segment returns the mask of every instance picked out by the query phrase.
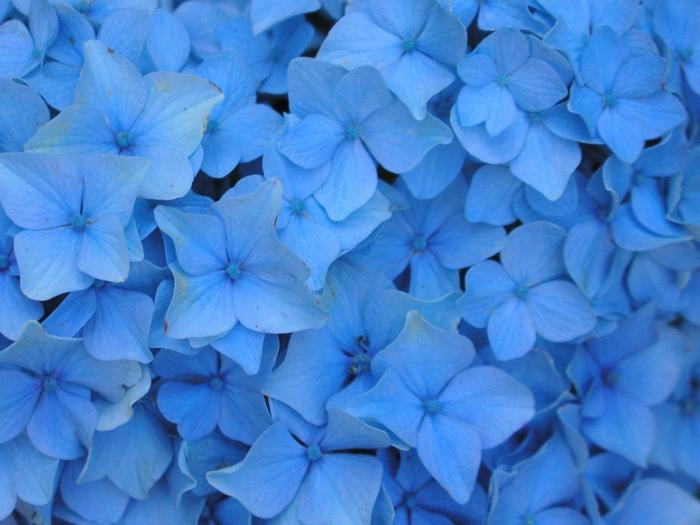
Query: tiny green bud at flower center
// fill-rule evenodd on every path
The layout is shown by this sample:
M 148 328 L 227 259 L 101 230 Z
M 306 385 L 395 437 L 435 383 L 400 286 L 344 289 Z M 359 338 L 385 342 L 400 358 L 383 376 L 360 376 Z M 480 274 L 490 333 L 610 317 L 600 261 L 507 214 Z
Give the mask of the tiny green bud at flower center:
M 321 456 L 321 450 L 319 446 L 315 444 L 308 447 L 306 452 L 307 458 L 308 460 L 312 462 L 318 460 Z
M 226 271 L 226 273 L 231 280 L 233 280 L 237 279 L 240 275 L 240 267 L 238 263 L 231 263 L 227 266 Z

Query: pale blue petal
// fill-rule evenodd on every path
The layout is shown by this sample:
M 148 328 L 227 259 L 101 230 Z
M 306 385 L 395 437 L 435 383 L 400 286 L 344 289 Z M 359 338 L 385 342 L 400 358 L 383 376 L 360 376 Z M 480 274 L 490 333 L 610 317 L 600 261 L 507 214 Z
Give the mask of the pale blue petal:
M 489 342 L 497 358 L 503 360 L 507 360 L 520 357 L 528 352 L 533 348 L 536 337 L 536 329 L 525 303 L 519 299 L 513 297 L 495 309 L 489 318 L 487 328 Z
M 242 462 L 228 468 L 207 473 L 208 482 L 222 492 L 239 500 L 250 511 L 257 516 L 264 518 L 274 517 L 285 509 L 295 497 L 308 469 L 308 462 L 304 448 L 297 442 L 283 423 L 276 423 L 260 436 Z
M 374 157 L 387 169 L 396 173 L 406 172 L 416 167 L 430 150 L 439 144 L 449 144 L 453 139 L 452 134 L 447 126 L 430 114 L 422 121 L 414 120 L 407 108 L 398 101 L 388 107 L 371 114 L 361 125 L 361 137 Z
M 423 464 L 436 480 L 450 495 L 457 502 L 461 504 L 467 503 L 473 490 L 481 458 L 480 451 L 482 447 L 478 434 L 469 423 L 440 414 L 426 416 L 421 425 L 418 435 L 417 452 Z

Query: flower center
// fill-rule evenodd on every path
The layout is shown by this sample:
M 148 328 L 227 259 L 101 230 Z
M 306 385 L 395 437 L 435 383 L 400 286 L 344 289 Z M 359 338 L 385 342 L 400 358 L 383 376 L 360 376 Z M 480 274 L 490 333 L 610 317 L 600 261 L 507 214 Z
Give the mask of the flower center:
M 499 75 L 496 79 L 496 83 L 501 86 L 505 86 L 504 87 L 508 85 L 508 79 L 506 75 Z
M 526 516 L 523 520 L 523 525 L 536 525 L 536 521 L 534 517 L 530 516 Z
M 537 124 L 541 122 L 542 120 L 541 112 L 533 112 L 528 114 L 528 118 L 530 123 L 533 124 Z
M 134 145 L 134 141 L 133 134 L 127 131 L 121 131 L 116 134 L 116 140 L 121 152 L 122 151 L 128 149 Z
M 352 375 L 359 375 L 369 370 L 371 363 L 371 358 L 368 353 L 364 351 L 360 351 L 354 355 L 351 364 L 349 368 L 349 373 Z
M 304 202 L 300 200 L 296 200 L 290 203 L 290 209 L 292 214 L 296 216 L 301 216 L 305 214 L 306 210 L 306 206 Z
M 417 500 L 415 496 L 416 495 L 411 494 L 406 497 L 405 501 L 405 505 L 408 509 L 412 509 L 416 507 L 417 505 Z
M 414 38 L 409 37 L 409 38 L 404 39 L 402 43 L 402 48 L 404 52 L 408 53 L 413 52 L 416 46 L 416 42 Z
M 427 240 L 425 236 L 421 235 L 417 235 L 413 240 L 413 250 L 416 252 L 423 252 L 426 250 L 427 246 Z
M 58 387 L 58 382 L 55 376 L 45 376 L 42 381 L 42 386 L 43 390 L 47 392 L 51 392 L 55 391 Z
M 612 387 L 616 386 L 619 381 L 619 377 L 616 371 L 612 369 L 604 369 L 602 375 L 603 383 L 608 387 Z
M 436 414 L 440 409 L 440 401 L 436 398 L 428 398 L 423 401 L 423 406 L 427 414 Z
M 237 279 L 240 275 L 240 265 L 237 263 L 231 263 L 227 266 L 226 271 L 226 273 L 231 280 L 233 280 Z
M 360 130 L 358 125 L 352 125 L 346 128 L 346 135 L 347 139 L 351 140 L 355 140 L 359 138 L 360 134 Z
M 212 376 L 209 380 L 208 384 L 211 389 L 217 391 L 221 390 L 224 386 L 224 382 L 221 377 L 217 376 Z
M 521 299 L 525 299 L 528 296 L 529 292 L 529 288 L 525 285 L 517 285 L 514 290 L 514 294 L 517 298 Z
M 5 255 L 0 255 L 0 272 L 7 271 L 9 268 L 10 264 L 9 257 Z
M 315 444 L 310 446 L 309 446 L 306 451 L 306 455 L 308 460 L 312 462 L 318 460 L 321 456 L 321 450 L 319 446 Z
M 84 13 L 88 11 L 90 7 L 90 0 L 80 0 L 76 2 L 75 7 L 76 10 L 82 13 Z
M 616 106 L 618 101 L 615 95 L 611 94 L 606 94 L 602 99 L 603 104 L 605 107 L 612 108 Z
M 91 224 L 92 221 L 83 214 L 76 214 L 70 219 L 70 223 L 76 230 L 83 230 L 87 225 Z

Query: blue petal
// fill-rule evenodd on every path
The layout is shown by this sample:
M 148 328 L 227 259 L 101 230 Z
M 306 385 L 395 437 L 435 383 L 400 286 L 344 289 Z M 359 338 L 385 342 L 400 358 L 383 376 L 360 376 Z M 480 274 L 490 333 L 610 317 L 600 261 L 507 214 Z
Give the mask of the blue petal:
M 473 490 L 481 458 L 481 444 L 478 435 L 469 423 L 437 414 L 426 416 L 422 423 L 419 431 L 417 449 L 419 457 L 426 468 L 455 501 L 461 504 L 467 503 Z
M 358 523 L 369 523 L 373 507 L 380 489 L 382 473 L 381 465 L 377 459 L 366 455 L 344 454 L 330 454 L 321 457 L 309 467 L 309 472 L 299 491 L 297 515 L 302 522 L 334 523 L 340 525 L 352 525 Z
M 250 511 L 257 516 L 264 518 L 274 517 L 285 509 L 295 497 L 308 470 L 308 462 L 305 449 L 296 441 L 282 423 L 276 423 L 260 436 L 242 462 L 231 467 L 207 473 L 207 481 L 220 491 L 239 500 Z
M 146 40 L 146 48 L 157 69 L 163 71 L 179 71 L 185 65 L 190 53 L 190 38 L 184 25 L 179 18 L 164 9 L 157 9 L 149 19 L 149 31 Z

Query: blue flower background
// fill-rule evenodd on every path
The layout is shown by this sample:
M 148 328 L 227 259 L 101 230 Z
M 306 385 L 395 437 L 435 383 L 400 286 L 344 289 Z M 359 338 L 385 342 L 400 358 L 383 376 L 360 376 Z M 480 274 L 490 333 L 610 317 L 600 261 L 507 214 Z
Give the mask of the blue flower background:
M 688 0 L 0 0 L 0 525 L 700 525 L 700 1 Z

